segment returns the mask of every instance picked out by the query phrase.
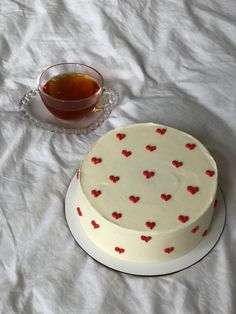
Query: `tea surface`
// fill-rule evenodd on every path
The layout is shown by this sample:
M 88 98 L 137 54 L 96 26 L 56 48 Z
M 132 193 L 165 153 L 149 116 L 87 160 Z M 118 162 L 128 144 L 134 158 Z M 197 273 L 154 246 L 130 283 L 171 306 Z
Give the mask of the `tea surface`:
M 99 84 L 90 76 L 85 74 L 77 73 L 65 73 L 56 76 L 49 80 L 43 87 L 43 91 L 47 94 L 58 99 L 65 100 L 78 100 L 87 98 L 92 96 L 96 94 L 100 89 Z

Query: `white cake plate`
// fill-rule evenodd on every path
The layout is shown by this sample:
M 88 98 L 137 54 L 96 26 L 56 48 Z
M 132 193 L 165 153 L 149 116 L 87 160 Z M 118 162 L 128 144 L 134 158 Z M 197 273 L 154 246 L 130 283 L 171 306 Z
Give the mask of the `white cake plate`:
M 47 109 L 44 105 L 40 97 L 38 90 L 31 90 L 24 95 L 21 99 L 19 103 L 19 109 L 23 116 L 30 121 L 35 125 L 42 128 L 53 132 L 69 134 L 86 134 L 94 130 L 100 126 L 109 116 L 114 107 L 117 105 L 119 99 L 118 94 L 115 90 L 108 88 L 104 88 L 104 92 L 99 104 L 103 107 L 103 110 L 99 112 L 92 112 L 81 119 L 68 121 L 59 119 L 52 115 Z
M 75 174 L 71 181 L 66 194 L 65 203 L 65 213 L 67 222 L 70 230 L 73 236 L 82 249 L 95 260 L 108 267 L 118 271 L 134 275 L 147 276 L 165 275 L 180 271 L 193 265 L 205 257 L 214 247 L 220 238 L 224 228 L 226 216 L 226 209 L 222 191 L 218 188 L 217 197 L 218 203 L 208 235 L 202 239 L 198 246 L 187 254 L 183 256 L 167 262 L 161 263 L 146 263 L 125 261 L 115 257 L 104 251 L 95 245 L 87 236 L 80 223 L 80 220 L 77 212 L 78 202 L 78 192 L 79 182 L 77 178 L 77 174 Z

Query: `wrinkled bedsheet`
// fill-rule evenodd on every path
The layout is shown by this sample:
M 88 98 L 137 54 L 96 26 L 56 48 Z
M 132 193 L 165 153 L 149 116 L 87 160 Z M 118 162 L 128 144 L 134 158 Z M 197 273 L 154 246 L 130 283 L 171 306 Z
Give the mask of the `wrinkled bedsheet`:
M 236 313 L 235 283 L 236 273 L 236 252 L 235 248 L 236 232 L 236 84 L 236 4 L 234 0 L 199 0 L 195 1 L 179 0 L 113 1 L 39 0 L 33 1 L 1 0 L 0 5 L 0 231 L 0 313 L 88 314 L 93 313 L 122 313 L 129 314 L 172 313 L 231 314 Z M 227 220 L 224 232 L 219 242 L 210 254 L 197 264 L 183 271 L 167 276 L 142 278 L 117 272 L 100 265 L 91 258 L 77 245 L 68 228 L 64 213 L 64 201 L 67 188 L 73 175 L 91 145 L 106 132 L 120 125 L 150 121 L 169 125 L 190 133 L 204 143 L 212 153 L 219 167 L 219 179 L 227 204 Z M 19 99 L 29 90 L 36 87 L 38 74 L 48 65 L 66 61 L 77 61 L 96 67 L 105 77 L 106 85 L 117 90 L 120 96 L 119 103 L 105 122 L 90 134 L 81 136 L 54 133 L 37 127 L 25 119 L 18 109 Z

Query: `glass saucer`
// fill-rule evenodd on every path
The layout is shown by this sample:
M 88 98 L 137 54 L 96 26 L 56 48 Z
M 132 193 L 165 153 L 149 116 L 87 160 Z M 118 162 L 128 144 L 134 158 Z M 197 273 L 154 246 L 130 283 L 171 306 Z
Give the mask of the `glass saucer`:
M 49 131 L 60 133 L 69 134 L 87 134 L 92 131 L 99 127 L 109 116 L 114 107 L 117 105 L 119 97 L 117 92 L 109 88 L 104 88 L 104 95 L 101 99 L 103 110 L 100 112 L 92 112 L 84 117 L 78 120 L 71 121 L 67 121 L 59 119 L 52 115 L 46 108 L 43 103 L 37 90 L 31 90 L 24 95 L 21 99 L 19 103 L 19 109 L 23 116 L 35 125 Z

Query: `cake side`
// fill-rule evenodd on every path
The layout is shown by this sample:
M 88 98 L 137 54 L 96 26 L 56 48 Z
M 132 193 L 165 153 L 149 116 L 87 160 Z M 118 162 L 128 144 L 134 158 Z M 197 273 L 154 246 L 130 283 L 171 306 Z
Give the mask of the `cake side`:
M 174 259 L 183 255 L 190 251 L 207 235 L 214 211 L 214 207 L 215 201 L 213 201 L 210 207 L 204 214 L 191 224 L 185 225 L 179 230 L 167 232 L 161 232 L 157 230 L 153 230 L 153 226 L 150 221 L 149 229 L 145 231 L 139 231 L 127 229 L 113 223 L 111 223 L 93 208 L 84 195 L 80 185 L 79 184 L 78 194 L 79 202 L 79 206 L 77 209 L 81 225 L 89 238 L 101 249 L 114 256 L 129 261 L 152 262 L 158 263 Z

